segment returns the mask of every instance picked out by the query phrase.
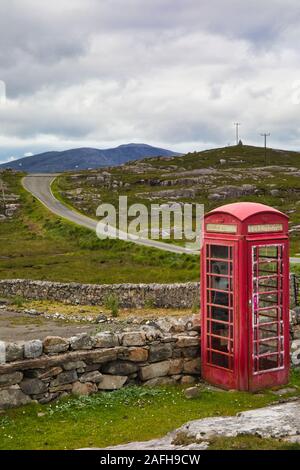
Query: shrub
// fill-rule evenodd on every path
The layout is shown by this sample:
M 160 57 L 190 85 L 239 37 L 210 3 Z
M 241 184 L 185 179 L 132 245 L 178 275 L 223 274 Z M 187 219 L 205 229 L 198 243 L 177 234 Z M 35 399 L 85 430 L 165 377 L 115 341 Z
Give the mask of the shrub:
M 109 294 L 105 299 L 104 304 L 106 308 L 110 310 L 111 314 L 113 317 L 117 317 L 119 313 L 119 300 L 116 294 Z

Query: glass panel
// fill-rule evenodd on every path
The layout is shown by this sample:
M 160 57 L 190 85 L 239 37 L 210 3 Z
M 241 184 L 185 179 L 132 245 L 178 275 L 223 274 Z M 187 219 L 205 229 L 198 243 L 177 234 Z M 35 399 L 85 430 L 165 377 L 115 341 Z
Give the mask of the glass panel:
M 275 356 L 270 356 L 259 358 L 258 363 L 258 367 L 260 371 L 268 370 L 270 369 L 274 369 L 278 367 L 278 355 L 273 355 Z
M 267 354 L 276 353 L 278 350 L 278 340 L 276 339 L 274 340 L 264 341 L 259 343 L 258 354 Z
M 211 309 L 211 315 L 212 319 L 218 320 L 220 321 L 229 322 L 230 320 L 229 315 L 229 311 L 227 308 L 212 306 Z
M 231 284 L 230 279 L 229 277 L 217 276 L 209 276 L 211 277 L 210 282 L 210 287 L 220 290 L 228 291 L 231 290 Z
M 211 303 L 224 306 L 229 306 L 229 295 L 230 294 L 217 291 L 212 290 L 211 293 Z
M 229 327 L 228 325 L 222 323 L 212 322 L 211 327 L 211 334 L 228 338 L 230 334 Z
M 208 271 L 209 273 L 219 275 L 230 275 L 228 262 L 220 261 L 211 261 L 210 264 Z
M 229 369 L 229 357 L 220 353 L 212 352 L 212 357 L 211 359 L 212 363 L 218 366 Z
M 229 257 L 229 248 L 228 246 L 216 245 L 211 245 L 211 252 L 210 256 L 211 258 L 215 258 L 228 259 Z
M 259 303 L 258 307 L 260 308 L 269 307 L 273 305 L 277 305 L 278 303 L 278 293 L 276 292 L 271 294 L 260 293 L 259 298 Z
M 276 273 L 278 269 L 278 265 L 276 261 L 266 261 L 264 262 L 259 262 L 258 272 L 258 276 L 262 276 Z

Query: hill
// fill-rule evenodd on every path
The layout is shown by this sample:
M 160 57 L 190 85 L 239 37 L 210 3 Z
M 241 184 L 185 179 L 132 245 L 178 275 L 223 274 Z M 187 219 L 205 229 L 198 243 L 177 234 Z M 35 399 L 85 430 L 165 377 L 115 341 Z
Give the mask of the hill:
M 300 205 L 299 201 L 300 191 L 300 153 L 283 150 L 268 149 L 266 162 L 263 148 L 250 146 L 233 146 L 196 152 L 174 158 L 150 158 L 146 160 L 130 162 L 123 166 L 112 168 L 105 172 L 99 170 L 80 172 L 76 174 L 65 174 L 56 179 L 53 186 L 56 195 L 84 214 L 94 217 L 99 203 L 111 203 L 118 208 L 118 196 L 128 195 L 128 204 L 137 203 L 145 204 L 150 211 L 150 204 L 192 203 L 204 204 L 205 212 L 223 204 L 240 201 L 260 202 L 274 207 L 286 213 L 290 218 L 291 251 L 299 257 L 300 249 Z
M 96 169 L 102 167 L 121 165 L 130 161 L 135 160 L 143 159 L 147 157 L 168 156 L 177 156 L 181 154 L 168 150 L 154 147 L 144 144 L 134 144 L 132 143 L 109 149 L 80 148 L 63 151 L 51 151 L 23 158 L 7 163 L 0 165 L 0 168 L 9 168 L 31 173 L 53 173 L 76 170 Z

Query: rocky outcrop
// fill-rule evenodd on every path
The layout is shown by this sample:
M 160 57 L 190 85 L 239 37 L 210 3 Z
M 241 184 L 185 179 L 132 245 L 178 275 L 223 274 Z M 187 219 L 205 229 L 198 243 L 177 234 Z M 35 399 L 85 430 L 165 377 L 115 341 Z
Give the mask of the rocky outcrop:
M 210 441 L 216 437 L 234 437 L 244 435 L 249 435 L 258 436 L 262 438 L 269 438 L 282 439 L 289 442 L 300 442 L 300 401 L 296 401 L 243 412 L 231 417 L 211 417 L 192 421 L 187 423 L 176 430 L 171 432 L 164 437 L 144 442 L 134 442 L 122 445 L 111 447 L 106 449 L 123 450 L 179 450 L 206 449 L 209 447 Z

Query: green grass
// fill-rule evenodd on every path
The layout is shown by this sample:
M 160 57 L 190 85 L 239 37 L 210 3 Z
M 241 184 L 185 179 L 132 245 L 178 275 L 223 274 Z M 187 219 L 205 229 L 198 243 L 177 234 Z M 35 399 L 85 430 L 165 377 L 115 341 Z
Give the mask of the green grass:
M 20 177 L 7 172 L 2 177 L 13 193 L 20 195 L 21 208 L 14 218 L 8 221 L 0 223 L 0 279 L 22 278 L 68 282 L 98 283 L 157 282 L 181 282 L 199 279 L 199 263 L 197 257 L 168 253 L 116 240 L 99 240 L 92 231 L 75 225 L 50 213 L 43 205 L 23 189 Z
M 261 393 L 252 394 L 244 392 L 224 392 L 204 390 L 199 397 L 191 400 L 184 396 L 182 387 L 170 387 L 149 389 L 140 387 L 128 387 L 115 392 L 101 393 L 90 397 L 72 398 L 66 398 L 55 403 L 43 406 L 35 404 L 20 408 L 7 411 L 0 417 L 0 449 L 72 449 L 86 447 L 104 447 L 139 440 L 146 440 L 162 436 L 190 420 L 213 416 L 223 416 L 233 415 L 243 410 L 254 409 L 279 401 L 279 397 L 268 391 Z M 292 373 L 291 384 L 300 386 L 300 371 Z M 228 448 L 234 444 L 224 440 L 221 446 Z M 249 446 L 259 445 L 251 436 Z

